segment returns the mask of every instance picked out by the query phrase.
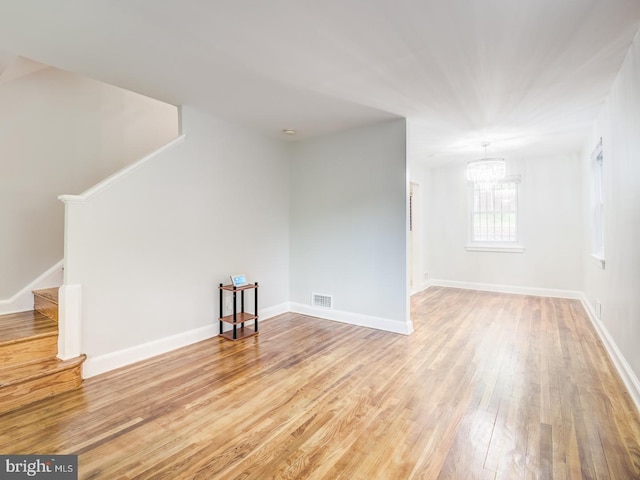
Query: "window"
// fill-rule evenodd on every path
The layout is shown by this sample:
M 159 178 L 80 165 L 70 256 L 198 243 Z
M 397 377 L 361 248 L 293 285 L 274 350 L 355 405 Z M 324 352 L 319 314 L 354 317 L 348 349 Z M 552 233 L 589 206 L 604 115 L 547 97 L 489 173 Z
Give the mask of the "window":
M 592 236 L 592 247 L 593 257 L 601 263 L 604 269 L 604 203 L 603 180 L 603 157 L 602 138 L 600 141 L 596 147 L 592 155 L 592 175 L 593 179 L 592 198 L 592 221 L 593 225 Z
M 490 183 L 486 184 L 480 183 L 473 184 L 471 216 L 471 233 L 470 237 L 472 243 L 491 243 L 514 244 L 519 240 L 518 212 L 519 180 L 512 178 L 496 183 Z

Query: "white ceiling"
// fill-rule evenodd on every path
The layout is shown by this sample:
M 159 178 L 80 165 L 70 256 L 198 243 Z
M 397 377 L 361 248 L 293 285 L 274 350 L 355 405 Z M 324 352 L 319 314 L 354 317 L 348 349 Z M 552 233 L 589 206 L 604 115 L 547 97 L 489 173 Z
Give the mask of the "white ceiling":
M 284 127 L 297 129 L 299 139 L 399 116 L 409 119 L 410 157 L 433 164 L 472 159 L 482 153 L 481 142 L 492 141 L 489 154 L 504 155 L 538 154 L 579 151 L 640 25 L 640 0 L 246 0 L 0 0 L 0 49 L 177 104 L 190 105 L 277 136 Z

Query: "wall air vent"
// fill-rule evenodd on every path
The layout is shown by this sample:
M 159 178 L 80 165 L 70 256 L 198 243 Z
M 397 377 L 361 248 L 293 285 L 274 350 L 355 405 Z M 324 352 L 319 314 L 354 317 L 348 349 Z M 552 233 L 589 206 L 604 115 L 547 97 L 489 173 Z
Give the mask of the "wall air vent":
M 313 293 L 312 296 L 312 306 L 320 307 L 325 308 L 333 308 L 333 296 L 328 295 Z

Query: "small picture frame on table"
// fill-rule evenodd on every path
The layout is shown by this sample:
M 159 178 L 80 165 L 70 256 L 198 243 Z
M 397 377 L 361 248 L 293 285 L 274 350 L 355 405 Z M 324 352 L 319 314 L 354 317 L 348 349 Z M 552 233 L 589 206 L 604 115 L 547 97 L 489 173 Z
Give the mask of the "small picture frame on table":
M 232 286 L 237 287 L 245 286 L 248 285 L 245 274 L 235 274 L 230 276 L 231 280 Z

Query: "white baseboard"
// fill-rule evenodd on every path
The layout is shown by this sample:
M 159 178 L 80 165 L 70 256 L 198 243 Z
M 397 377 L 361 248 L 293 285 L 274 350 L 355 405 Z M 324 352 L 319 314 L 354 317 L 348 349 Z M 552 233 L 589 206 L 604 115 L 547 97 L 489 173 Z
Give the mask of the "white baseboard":
M 180 348 L 211 338 L 219 334 L 218 321 L 210 325 L 164 338 L 103 355 L 87 358 L 83 366 L 83 377 L 88 378 L 103 373 Z M 261 322 L 290 311 L 288 302 L 259 310 L 259 318 Z
M 432 285 L 431 281 L 424 281 L 423 283 L 416 288 L 412 288 L 410 291 L 410 295 L 412 296 L 416 294 L 420 293 L 428 289 Z
M 507 285 L 492 284 L 432 279 L 429 286 L 436 286 L 493 292 L 536 296 L 543 297 L 574 299 L 581 299 L 583 295 L 580 291 L 541 288 L 535 287 L 527 287 Z
M 218 335 L 218 326 L 212 322 L 212 324 L 196 329 L 121 350 L 94 357 L 88 357 L 83 366 L 83 378 L 88 378 L 161 354 L 204 340 L 211 338 Z
M 260 321 L 267 320 L 274 317 L 291 311 L 289 302 L 284 302 L 284 303 L 262 309 L 259 309 L 259 317 Z
M 598 318 L 592 306 L 583 293 L 580 299 L 595 329 L 603 343 L 607 352 L 627 389 L 638 411 L 640 412 L 640 382 L 630 366 L 606 327 Z
M 10 298 L 5 300 L 0 300 L 0 315 L 33 310 L 34 300 L 32 290 L 47 288 L 58 287 L 63 284 L 63 260 L 61 260 Z
M 94 357 L 89 356 L 83 366 L 83 378 L 89 378 L 143 360 L 204 340 L 211 338 L 219 334 L 217 321 L 210 325 L 121 350 Z M 387 319 L 318 308 L 300 304 L 285 303 L 259 310 L 260 321 L 264 321 L 284 313 L 293 312 L 351 324 L 384 330 L 397 333 L 410 334 L 413 330 L 411 321 L 404 323 Z
M 383 318 L 323 308 L 297 303 L 290 303 L 290 311 L 292 312 L 334 321 L 381 330 L 408 335 L 413 332 L 413 323 L 409 320 L 404 322 Z

